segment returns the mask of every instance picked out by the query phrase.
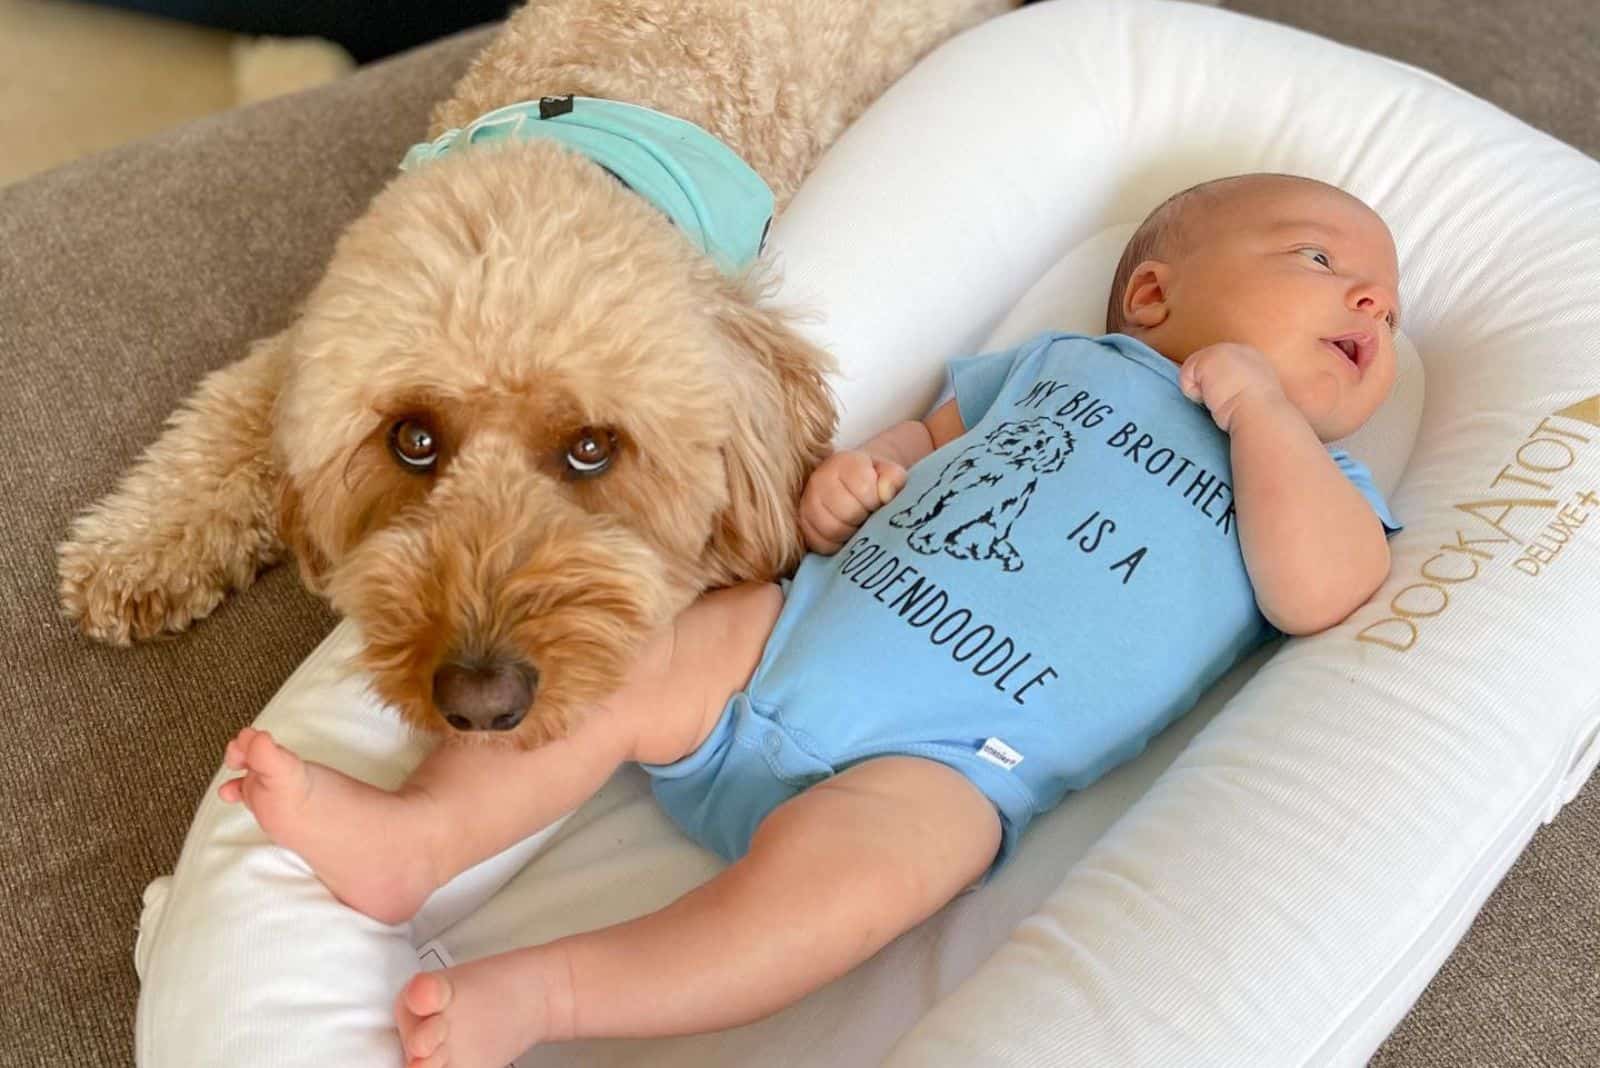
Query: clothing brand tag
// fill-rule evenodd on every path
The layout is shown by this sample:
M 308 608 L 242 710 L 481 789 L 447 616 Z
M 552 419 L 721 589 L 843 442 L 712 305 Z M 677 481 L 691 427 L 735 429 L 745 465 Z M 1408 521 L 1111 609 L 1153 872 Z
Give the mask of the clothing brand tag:
M 997 738 L 988 738 L 979 749 L 977 755 L 984 760 L 1008 770 L 1013 769 L 1024 760 L 1022 755 Z

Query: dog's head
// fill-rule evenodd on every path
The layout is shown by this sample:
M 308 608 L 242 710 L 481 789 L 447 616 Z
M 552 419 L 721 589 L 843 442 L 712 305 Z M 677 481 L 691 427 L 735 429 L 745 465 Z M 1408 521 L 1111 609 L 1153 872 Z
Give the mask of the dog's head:
M 649 206 L 591 165 L 551 145 L 512 145 L 456 155 L 394 182 L 341 240 L 324 279 L 279 343 L 290 347 L 290 369 L 274 415 L 274 452 L 283 474 L 279 524 L 309 583 L 360 626 L 377 691 L 417 725 L 493 734 L 528 746 L 563 734 L 583 710 L 616 688 L 647 634 L 665 624 L 703 588 L 781 573 L 800 557 L 795 505 L 805 474 L 828 450 L 835 424 L 824 356 L 758 302 L 752 281 L 727 279 Z
M 1073 440 L 1070 433 L 1053 419 L 1041 417 L 1001 423 L 984 440 L 990 453 L 1009 462 L 1009 466 L 1038 473 L 1052 473 L 1059 470 L 1073 449 Z

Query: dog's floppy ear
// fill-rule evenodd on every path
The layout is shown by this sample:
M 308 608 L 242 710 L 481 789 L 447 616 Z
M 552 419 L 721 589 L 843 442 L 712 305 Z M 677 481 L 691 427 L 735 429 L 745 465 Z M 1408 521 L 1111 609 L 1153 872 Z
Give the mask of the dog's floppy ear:
M 279 476 L 276 497 L 277 532 L 280 539 L 293 553 L 304 585 L 314 593 L 321 593 L 328 564 L 326 557 L 314 544 L 306 527 L 303 496 L 293 485 L 289 477 L 284 474 Z
M 1042 473 L 1052 473 L 1060 470 L 1075 447 L 1072 434 L 1059 424 L 1051 421 L 1048 428 L 1049 448 L 1043 452 L 1042 457 L 1036 465 L 1036 469 Z
M 837 421 L 836 402 L 824 376 L 834 366 L 830 356 L 801 337 L 777 311 L 756 305 L 744 292 L 727 293 L 716 314 L 728 344 L 732 432 L 724 456 L 728 482 L 728 503 L 717 523 L 705 556 L 712 583 L 718 585 L 744 578 L 775 577 L 793 567 L 804 551 L 798 523 L 798 500 L 807 475 L 830 452 Z

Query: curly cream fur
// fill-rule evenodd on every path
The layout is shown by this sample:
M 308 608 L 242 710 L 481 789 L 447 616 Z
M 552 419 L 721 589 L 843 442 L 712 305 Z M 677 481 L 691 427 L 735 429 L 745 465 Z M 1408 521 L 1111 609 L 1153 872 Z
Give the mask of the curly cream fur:
M 394 180 L 340 239 L 329 266 L 291 327 L 208 378 L 114 492 L 78 518 L 59 552 L 63 607 L 89 635 L 118 644 L 188 627 L 291 547 L 309 584 L 362 628 L 365 662 L 378 693 L 420 727 L 443 727 L 431 696 L 433 672 L 446 661 L 514 655 L 538 667 L 534 708 L 512 736 L 526 746 L 563 734 L 583 708 L 614 688 L 642 639 L 706 588 L 782 573 L 802 552 L 794 505 L 806 473 L 827 451 L 835 423 L 825 357 L 760 300 L 767 281 L 760 270 L 726 278 L 655 210 L 591 163 L 548 143 L 514 143 L 456 153 Z M 709 128 L 750 161 L 785 204 L 818 155 L 870 100 L 940 39 L 1009 5 L 1001 0 L 735 3 L 730 0 L 557 0 L 518 10 L 435 114 L 435 133 L 507 102 L 567 92 L 655 106 Z M 387 434 L 398 419 L 427 418 L 442 445 L 437 470 L 417 475 L 395 460 Z M 619 443 L 613 467 L 598 479 L 573 479 L 562 457 L 583 428 L 605 428 Z

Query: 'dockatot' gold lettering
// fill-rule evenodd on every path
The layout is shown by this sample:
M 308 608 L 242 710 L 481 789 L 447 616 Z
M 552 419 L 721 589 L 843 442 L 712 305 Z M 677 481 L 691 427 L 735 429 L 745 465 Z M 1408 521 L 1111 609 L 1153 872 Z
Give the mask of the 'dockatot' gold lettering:
M 1356 632 L 1356 641 L 1404 653 L 1417 646 L 1425 628 L 1450 610 L 1453 598 L 1470 589 L 1482 576 L 1502 569 L 1486 566 L 1507 557 L 1510 569 L 1534 578 L 1546 573 L 1581 533 L 1592 511 L 1600 506 L 1600 483 L 1576 478 L 1571 472 L 1591 450 L 1596 435 L 1569 424 L 1576 423 L 1600 428 L 1600 394 L 1559 409 L 1542 419 L 1512 451 L 1511 461 L 1499 467 L 1486 488 L 1512 492 L 1455 503 L 1452 509 L 1470 518 L 1449 543 L 1439 545 L 1385 604 L 1386 615 Z M 1522 495 L 1529 488 L 1546 495 Z

